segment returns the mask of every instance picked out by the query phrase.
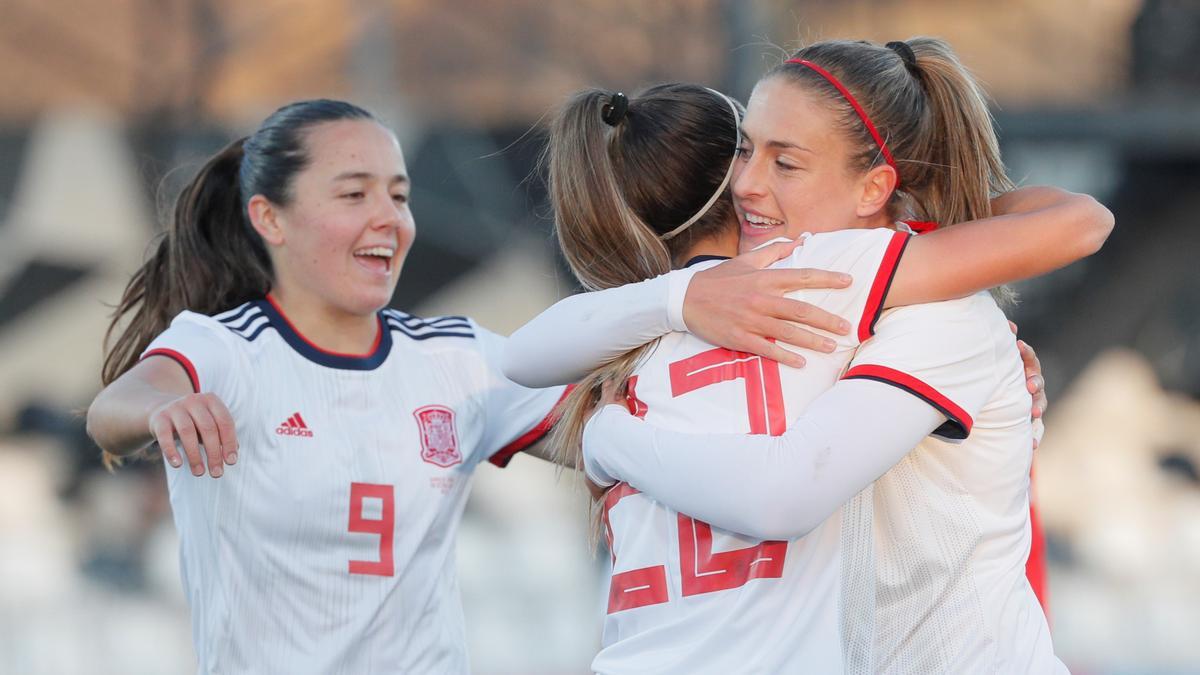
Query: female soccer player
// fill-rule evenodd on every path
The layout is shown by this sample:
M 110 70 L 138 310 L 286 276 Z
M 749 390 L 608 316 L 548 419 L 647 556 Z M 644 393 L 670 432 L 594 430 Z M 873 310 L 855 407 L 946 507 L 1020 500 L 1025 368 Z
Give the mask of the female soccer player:
M 603 368 L 578 388 L 557 431 L 570 449 L 598 384 L 636 373 L 628 388 L 630 410 L 662 430 L 608 407 L 590 424 L 587 469 L 598 484 L 617 484 L 604 498 L 614 562 L 604 648 L 593 665 L 596 670 L 763 671 L 1045 671 L 1062 668 L 1051 652 L 1044 619 L 1021 573 L 1028 543 L 1029 401 L 1016 352 L 1002 315 L 988 295 L 892 312 L 874 326 L 881 307 L 964 293 L 1066 264 L 1097 249 L 1111 227 L 1111 215 L 1090 199 L 1039 190 L 1018 191 L 996 201 L 1001 212 L 1017 206 L 1030 210 L 913 239 L 885 228 L 909 208 L 926 219 L 951 224 L 988 215 L 990 193 L 1007 187 L 986 107 L 974 83 L 941 41 L 915 40 L 885 48 L 865 43 L 821 42 L 763 79 L 751 100 L 742 152 L 749 158 L 735 181 L 736 212 L 744 239 L 846 229 L 809 238 L 791 262 L 855 271 L 855 286 L 823 295 L 859 324 L 831 355 L 811 357 L 804 371 L 781 370 L 773 363 L 675 334 Z M 699 153 L 662 131 L 667 110 L 589 91 L 568 104 L 552 137 L 551 180 L 561 242 L 575 272 L 588 286 L 603 287 L 660 274 L 671 260 L 730 252 L 730 213 L 719 198 L 725 187 Z M 535 372 L 532 356 L 597 338 L 598 327 L 621 323 L 623 312 L 584 299 L 556 312 L 510 343 L 510 373 Z M 880 560 L 872 561 L 872 504 L 859 499 L 843 522 L 838 508 L 935 430 L 962 439 L 975 417 L 979 428 L 953 455 L 922 448 L 935 464 L 880 487 Z M 779 436 L 800 411 L 805 414 L 783 439 L 726 436 L 707 448 L 708 437 L 663 430 L 738 431 Z M 830 387 L 853 355 L 860 377 Z M 685 248 L 670 241 L 688 226 L 696 232 Z M 660 283 L 652 305 L 681 292 Z M 943 296 L 919 294 L 955 283 L 965 284 Z M 725 129 L 736 126 L 736 111 L 727 102 Z M 724 450 L 757 441 L 749 456 Z M 622 288 L 620 301 L 647 305 Z M 697 200 L 698 183 L 717 188 Z M 627 345 L 633 328 L 612 342 Z M 709 116 L 720 99 L 708 95 Z M 586 318 L 574 328 L 563 317 Z M 693 515 L 731 531 L 716 531 Z
M 99 445 L 115 457 L 129 456 L 157 441 L 172 467 L 184 463 L 175 442 L 182 444 L 193 474 L 203 475 L 205 458 L 215 482 L 168 471 L 169 496 L 181 542 L 181 573 L 191 609 L 194 642 L 201 672 L 350 673 L 468 672 L 466 643 L 455 575 L 454 542 L 473 470 L 484 459 L 500 464 L 545 433 L 545 419 L 563 389 L 533 390 L 510 383 L 496 365 L 502 340 L 463 316 L 423 319 L 386 308 L 416 231 L 408 205 L 410 182 L 397 138 L 364 110 L 344 102 L 318 100 L 291 104 L 273 112 L 251 136 L 234 142 L 209 160 L 179 197 L 172 222 L 153 256 L 131 281 L 117 310 L 103 375 L 106 386 L 88 411 L 88 430 Z

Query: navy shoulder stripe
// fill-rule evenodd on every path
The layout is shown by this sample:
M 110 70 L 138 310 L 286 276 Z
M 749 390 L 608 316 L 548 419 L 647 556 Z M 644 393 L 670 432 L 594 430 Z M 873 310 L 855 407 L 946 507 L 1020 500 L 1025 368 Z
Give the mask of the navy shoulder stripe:
M 251 302 L 247 302 L 240 306 L 231 310 L 214 315 L 213 318 L 222 323 L 229 324 L 236 321 L 250 311 L 256 309 L 255 304 Z
M 471 323 L 466 317 L 458 316 L 437 317 L 426 319 L 395 310 L 389 309 L 383 311 L 383 315 L 390 330 L 400 333 L 414 340 L 424 340 L 432 338 L 447 337 L 474 338 L 475 334 Z
M 254 341 L 266 328 L 270 327 L 269 317 L 254 303 L 250 303 L 233 313 L 228 313 L 224 316 L 216 319 L 234 334 L 248 341 Z

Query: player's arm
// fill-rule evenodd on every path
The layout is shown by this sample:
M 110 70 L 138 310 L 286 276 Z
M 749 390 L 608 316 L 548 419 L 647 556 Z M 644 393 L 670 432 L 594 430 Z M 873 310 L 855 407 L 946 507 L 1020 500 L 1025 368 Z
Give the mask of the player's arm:
M 781 437 L 687 434 L 658 429 L 618 413 L 621 409 L 608 406 L 584 433 L 585 465 L 594 481 L 603 485 L 619 479 L 676 509 L 717 526 L 762 538 L 793 538 L 804 534 L 828 517 L 837 506 L 869 484 L 933 432 L 951 439 L 966 438 L 978 412 L 996 389 L 996 354 L 994 305 L 984 298 L 969 299 L 893 310 L 879 322 L 876 336 L 861 346 L 843 380 L 817 398 Z
M 886 308 L 962 297 L 982 290 L 1047 273 L 1098 252 L 1114 226 L 1113 214 L 1090 196 L 1044 186 L 1019 188 L 998 197 L 992 203 L 995 216 L 951 226 L 911 239 L 899 264 L 884 302 Z
M 682 269 L 642 282 L 604 290 L 578 294 L 561 300 L 510 335 L 501 363 L 506 377 L 525 386 L 544 387 L 575 382 L 597 367 L 668 332 L 688 330 L 683 318 L 684 294 L 692 295 L 688 283 L 697 270 Z M 851 282 L 847 274 L 810 269 L 783 270 L 764 278 L 755 274 L 764 267 L 791 254 L 797 243 L 773 245 L 738 258 L 735 266 L 718 265 L 719 273 L 712 277 L 712 271 L 701 273 L 718 280 L 723 289 L 740 289 L 737 308 L 744 319 L 757 321 L 759 308 L 785 313 L 789 321 L 843 335 L 850 329 L 847 321 L 811 304 L 782 297 L 787 292 L 803 289 L 845 288 Z M 828 353 L 833 348 L 822 335 L 788 324 L 788 343 Z M 803 365 L 803 358 L 790 351 L 783 362 L 798 367 Z M 721 303 L 725 295 L 712 300 Z M 701 301 L 712 298 L 701 294 Z
M 99 393 L 87 412 L 87 432 L 101 448 L 117 457 L 125 457 L 143 450 L 153 442 L 158 442 L 167 461 L 174 467 L 181 467 L 182 461 L 175 440 L 181 443 L 193 475 L 203 475 L 206 462 L 210 473 L 215 478 L 223 473 L 222 465 L 235 463 L 238 446 L 232 418 L 225 404 L 213 393 L 196 393 L 188 371 L 178 361 L 165 356 L 151 355 L 144 359 Z
M 993 217 L 950 226 L 908 240 L 890 278 L 881 307 L 896 307 L 963 297 L 982 290 L 1050 272 L 1098 251 L 1115 224 L 1111 212 L 1091 197 L 1051 187 L 1037 186 L 1017 189 L 993 199 Z M 762 263 L 751 257 L 755 251 L 694 275 L 683 294 L 683 308 L 667 308 L 685 319 L 688 330 L 711 344 L 764 356 L 794 366 L 792 353 L 775 345 L 772 340 L 793 344 L 791 337 L 796 313 L 807 309 L 788 304 L 778 291 L 797 270 L 758 270 Z
M 595 483 L 606 486 L 620 480 L 674 509 L 720 528 L 762 539 L 792 539 L 803 536 L 829 517 L 837 508 L 884 473 L 947 419 L 939 411 L 902 391 L 877 382 L 852 380 L 840 382 L 813 402 L 807 411 L 781 436 L 685 433 L 661 429 L 636 418 L 618 405 L 607 405 L 589 422 L 583 439 L 588 477 Z M 871 423 L 863 423 L 864 411 L 870 411 Z

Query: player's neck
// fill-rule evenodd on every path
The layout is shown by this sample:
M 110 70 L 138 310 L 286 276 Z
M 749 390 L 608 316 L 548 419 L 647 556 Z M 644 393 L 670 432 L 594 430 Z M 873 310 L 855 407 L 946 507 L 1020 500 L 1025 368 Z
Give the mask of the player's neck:
M 677 256 L 676 264 L 680 265 L 698 256 L 711 256 L 732 257 L 737 255 L 739 233 L 736 228 L 724 228 L 723 231 L 706 238 L 694 241 L 690 247 Z
M 275 288 L 270 292 L 270 297 L 292 328 L 308 342 L 324 351 L 352 355 L 367 355 L 374 349 L 381 329 L 376 315 L 356 315 L 337 309 L 318 299 L 302 297 L 303 293 Z

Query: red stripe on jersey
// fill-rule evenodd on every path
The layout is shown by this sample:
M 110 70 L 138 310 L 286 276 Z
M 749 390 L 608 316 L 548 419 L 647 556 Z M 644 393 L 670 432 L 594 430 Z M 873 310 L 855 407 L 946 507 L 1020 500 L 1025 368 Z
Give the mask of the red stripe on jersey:
M 299 428 L 306 429 L 308 428 L 306 424 L 302 418 L 299 412 L 298 412 L 293 415 L 293 419 L 298 423 Z
M 1031 467 L 1030 480 L 1030 496 L 1031 547 L 1026 566 L 1026 575 L 1049 623 L 1048 591 L 1047 586 L 1047 563 L 1045 553 L 1045 541 L 1040 519 L 1033 496 L 1033 471 Z
M 929 403 L 946 415 L 949 419 L 962 433 L 961 438 L 965 438 L 970 432 L 974 421 L 965 410 L 931 386 L 917 378 L 900 371 L 880 365 L 859 365 L 851 368 L 841 379 L 870 379 L 893 385 L 908 391 Z
M 337 352 L 321 348 L 300 332 L 287 316 L 272 295 L 268 294 L 266 298 L 291 330 L 297 336 L 308 346 L 321 353 L 335 357 L 360 359 L 374 356 L 382 340 L 384 329 L 382 319 L 377 316 L 377 332 L 373 344 L 365 354 L 354 354 Z
M 639 493 L 637 489 L 624 482 L 621 482 L 614 485 L 605 492 L 604 497 L 604 504 L 602 512 L 602 517 L 605 530 L 605 535 L 609 550 L 613 557 L 612 561 L 615 563 L 614 538 L 609 517 L 610 510 L 622 499 Z
M 487 461 L 501 468 L 506 467 L 516 453 L 526 449 L 543 438 L 550 430 L 557 418 L 557 408 L 575 386 L 569 384 L 560 398 L 545 417 L 529 431 L 491 455 Z
M 911 235 L 903 232 L 895 232 L 889 242 L 870 290 L 858 328 L 858 338 L 861 343 L 874 334 L 874 326 L 878 319 L 901 257 Z
M 619 502 L 626 497 L 639 494 L 639 490 L 624 482 L 620 482 L 611 487 L 605 494 L 604 499 L 605 503 L 604 507 L 606 511 L 611 509 Z
M 200 385 L 197 373 L 195 368 L 191 361 L 184 355 L 174 350 L 165 348 L 159 348 L 150 351 L 143 355 L 141 360 L 155 355 L 167 357 L 175 361 L 185 369 L 191 383 L 194 393 L 200 393 Z
M 644 402 L 637 398 L 636 390 L 636 386 L 638 379 L 638 375 L 632 375 L 627 382 L 626 395 L 626 405 L 631 415 L 643 420 L 648 411 L 648 406 Z

